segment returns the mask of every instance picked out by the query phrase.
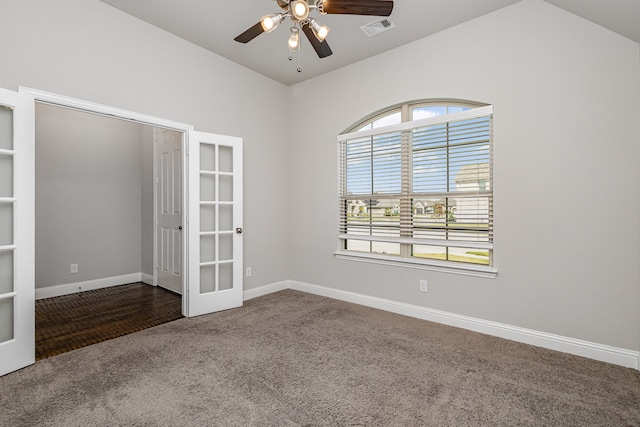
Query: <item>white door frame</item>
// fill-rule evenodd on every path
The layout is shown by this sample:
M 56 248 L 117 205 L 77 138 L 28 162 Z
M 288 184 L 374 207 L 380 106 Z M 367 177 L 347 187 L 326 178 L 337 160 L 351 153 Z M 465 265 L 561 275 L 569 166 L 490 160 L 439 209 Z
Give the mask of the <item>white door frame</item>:
M 77 99 L 31 88 L 20 86 L 17 92 L 32 96 L 35 101 L 55 106 L 97 114 L 138 123 L 147 125 L 175 130 L 184 133 L 182 148 L 182 172 L 183 176 L 182 187 L 183 195 L 188 195 L 188 166 L 187 161 L 188 155 L 187 136 L 189 132 L 194 130 L 194 126 L 187 124 L 131 111 Z M 182 315 L 189 317 L 188 308 L 187 288 L 188 278 L 188 224 L 184 224 L 187 229 L 183 235 L 183 250 L 182 281 Z M 183 197 L 182 201 L 184 214 L 188 213 L 188 197 Z M 156 251 L 154 241 L 154 252 Z

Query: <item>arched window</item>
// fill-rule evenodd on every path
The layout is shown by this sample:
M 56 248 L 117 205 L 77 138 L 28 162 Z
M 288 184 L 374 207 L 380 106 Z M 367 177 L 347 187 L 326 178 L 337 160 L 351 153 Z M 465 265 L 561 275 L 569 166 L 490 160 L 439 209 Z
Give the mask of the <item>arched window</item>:
M 339 159 L 339 249 L 336 255 L 341 258 L 355 258 L 376 262 L 408 264 L 420 267 L 494 276 L 495 270 L 492 265 L 493 239 L 492 106 L 470 102 L 425 100 L 394 106 L 361 120 L 338 137 Z

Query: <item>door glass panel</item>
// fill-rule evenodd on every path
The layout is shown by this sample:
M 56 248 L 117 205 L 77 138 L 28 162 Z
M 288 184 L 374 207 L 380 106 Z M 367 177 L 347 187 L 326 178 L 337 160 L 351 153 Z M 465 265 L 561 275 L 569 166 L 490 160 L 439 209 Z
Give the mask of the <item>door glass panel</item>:
M 200 262 L 203 263 L 216 261 L 215 256 L 215 236 L 200 236 Z
M 13 111 L 5 106 L 0 106 L 0 149 L 13 150 Z
M 0 203 L 0 246 L 9 245 L 13 245 L 13 204 L 9 203 Z
M 0 343 L 10 340 L 14 338 L 14 323 L 13 325 L 14 315 L 13 298 L 8 298 L 6 299 L 0 299 Z
M 233 263 L 224 263 L 219 265 L 219 290 L 233 289 Z
M 233 172 L 233 147 L 219 146 L 219 168 L 221 172 Z
M 229 260 L 233 259 L 233 234 L 220 234 L 219 237 L 219 261 L 225 260 Z
M 13 270 L 14 266 L 13 261 L 13 251 L 0 251 L 0 294 L 13 292 Z
M 221 175 L 219 178 L 219 201 L 233 201 L 233 176 L 227 175 Z
M 215 201 L 216 192 L 215 191 L 215 175 L 200 175 L 200 201 Z
M 216 291 L 215 290 L 215 265 L 209 265 L 205 266 L 200 266 L 200 293 L 202 294 Z
M 5 155 L 0 155 L 0 197 L 13 197 L 13 157 Z
M 228 231 L 233 230 L 233 205 L 219 205 L 219 227 L 220 231 Z
M 213 293 L 218 291 L 234 289 L 233 277 L 234 255 L 234 179 L 234 147 L 218 146 L 214 144 L 199 143 L 200 157 L 199 161 L 200 175 L 200 233 L 199 237 L 200 257 L 200 294 Z
M 215 205 L 200 205 L 200 232 L 210 232 L 215 231 Z
M 215 146 L 208 144 L 200 144 L 200 171 L 216 171 L 215 162 Z

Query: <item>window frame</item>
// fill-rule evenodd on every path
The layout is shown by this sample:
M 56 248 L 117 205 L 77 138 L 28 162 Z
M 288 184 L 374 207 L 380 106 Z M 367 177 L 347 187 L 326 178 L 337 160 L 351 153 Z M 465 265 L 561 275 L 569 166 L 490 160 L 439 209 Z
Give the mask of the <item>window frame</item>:
M 493 257 L 493 223 L 492 219 L 493 203 L 493 134 L 492 130 L 493 110 L 492 105 L 456 100 L 419 100 L 395 105 L 384 110 L 378 111 L 359 121 L 337 137 L 338 143 L 338 249 L 333 253 L 337 259 L 341 259 L 476 276 L 494 278 L 497 274 Z M 407 179 L 403 178 L 401 193 L 381 194 L 376 198 L 390 201 L 400 198 L 400 205 L 406 204 L 400 219 L 399 235 L 389 237 L 370 234 L 352 238 L 359 235 L 347 233 L 348 201 L 368 201 L 375 194 L 373 189 L 366 195 L 348 193 L 346 188 L 347 182 L 346 171 L 347 153 L 346 142 L 361 138 L 372 137 L 400 131 L 402 158 L 401 174 L 412 176 L 414 171 L 412 163 L 414 154 L 413 130 L 436 124 L 459 122 L 484 117 L 489 117 L 489 179 L 484 183 L 491 188 L 482 192 L 488 202 L 488 241 L 475 244 L 469 240 L 455 241 L 448 237 L 437 241 L 413 237 L 416 229 L 414 218 L 413 206 L 417 192 L 413 192 L 412 183 L 407 187 Z M 413 245 L 426 245 L 431 243 L 443 247 L 449 257 L 449 248 L 461 247 L 489 251 L 488 265 L 413 256 Z M 422 107 L 463 107 L 465 111 L 412 120 L 414 109 Z M 399 254 L 391 255 L 372 251 L 374 242 L 398 243 L 400 247 Z M 362 129 L 369 124 L 398 112 L 400 111 L 401 123 L 376 128 Z M 369 252 L 347 249 L 348 241 L 369 241 Z M 374 228 L 372 215 L 368 223 L 370 232 Z M 447 190 L 447 194 L 455 196 L 456 192 Z M 373 183 L 374 174 L 372 169 L 371 174 Z M 412 220 L 406 225 L 407 218 Z M 447 168 L 451 165 L 447 159 Z M 447 181 L 451 177 L 447 174 Z M 447 136 L 447 148 L 449 144 Z

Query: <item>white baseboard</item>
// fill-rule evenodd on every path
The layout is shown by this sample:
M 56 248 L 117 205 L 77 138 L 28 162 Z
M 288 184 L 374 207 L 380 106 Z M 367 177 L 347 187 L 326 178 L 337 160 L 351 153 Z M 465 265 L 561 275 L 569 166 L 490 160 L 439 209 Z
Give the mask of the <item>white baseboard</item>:
M 447 312 L 341 290 L 297 281 L 286 280 L 246 290 L 243 294 L 244 301 L 283 290 L 291 289 L 404 315 L 515 341 L 618 365 L 638 370 L 640 366 L 640 352 L 610 346 L 577 339 L 456 314 Z M 126 275 L 36 289 L 36 300 L 141 281 L 153 284 L 152 276 L 140 273 Z
M 142 273 L 133 273 L 130 274 L 105 278 L 80 282 L 59 285 L 35 289 L 35 298 L 36 300 L 58 296 L 66 295 L 91 290 L 98 289 L 142 281 Z
M 244 301 L 252 299 L 258 297 L 290 288 L 290 284 L 289 281 L 281 281 L 283 282 L 278 282 L 246 290 L 243 293 L 243 299 Z
M 153 275 L 148 274 L 144 273 L 140 273 L 141 279 L 140 277 L 140 281 L 146 284 L 154 286 L 153 279 Z
M 250 290 L 254 297 L 289 288 L 296 290 L 391 312 L 477 332 L 510 340 L 571 354 L 635 369 L 640 369 L 640 352 L 610 346 L 553 334 L 451 313 L 346 291 L 295 281 L 288 280 Z

